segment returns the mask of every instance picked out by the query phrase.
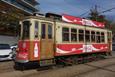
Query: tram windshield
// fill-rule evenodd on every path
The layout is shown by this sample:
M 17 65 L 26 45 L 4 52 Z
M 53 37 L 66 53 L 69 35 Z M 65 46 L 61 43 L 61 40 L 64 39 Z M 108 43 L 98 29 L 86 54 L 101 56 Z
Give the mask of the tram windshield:
M 30 31 L 30 21 L 25 21 L 21 24 L 23 24 L 22 33 L 22 39 L 29 39 Z

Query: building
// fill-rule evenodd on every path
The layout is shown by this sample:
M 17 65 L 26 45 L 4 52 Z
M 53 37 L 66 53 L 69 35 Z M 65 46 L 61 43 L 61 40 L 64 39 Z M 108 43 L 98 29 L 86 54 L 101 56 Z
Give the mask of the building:
M 19 25 L 19 21 L 22 17 L 26 16 L 33 15 L 34 12 L 39 12 L 39 8 L 37 8 L 35 7 L 39 5 L 39 4 L 37 0 L 0 0 L 0 36 L 1 34 L 0 38 L 3 39 L 4 39 L 4 36 L 10 36 L 11 39 L 13 36 L 14 40 L 16 36 L 16 40 L 18 35 L 19 30 L 19 26 L 17 25 Z M 7 44 L 8 39 L 7 41 L 5 40 L 0 40 L 0 44 L 2 41 L 2 43 L 6 42 Z M 6 40 L 8 38 L 9 40 L 9 37 L 5 37 Z M 10 39 L 9 41 L 11 41 Z
M 2 8 L 5 10 L 10 9 L 11 10 L 16 9 L 14 10 L 19 10 L 24 13 L 27 14 L 25 13 L 29 14 L 33 14 L 33 12 L 40 11 L 36 8 L 34 7 L 37 6 L 39 3 L 35 0 L 1 0 L 0 3 L 1 8 L 3 6 L 7 8 L 5 9 L 6 8 Z

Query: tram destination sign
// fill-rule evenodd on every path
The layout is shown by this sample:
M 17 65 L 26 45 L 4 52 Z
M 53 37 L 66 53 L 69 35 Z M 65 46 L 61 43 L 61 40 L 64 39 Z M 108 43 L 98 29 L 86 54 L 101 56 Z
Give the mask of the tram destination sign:
M 80 17 L 70 16 L 72 15 L 63 14 L 62 16 L 62 20 L 66 22 L 75 24 L 87 26 L 91 26 L 95 27 L 104 28 L 105 27 L 104 23 L 90 20 L 81 18 Z

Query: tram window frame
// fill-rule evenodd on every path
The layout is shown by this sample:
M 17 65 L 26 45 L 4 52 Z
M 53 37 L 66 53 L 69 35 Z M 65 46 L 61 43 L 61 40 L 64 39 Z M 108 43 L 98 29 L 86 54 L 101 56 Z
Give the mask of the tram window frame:
M 30 25 L 31 25 L 30 21 L 23 21 L 22 24 L 23 24 L 22 33 L 22 39 L 29 39 L 30 37 Z
M 96 42 L 96 32 L 95 31 L 91 31 L 91 42 Z
M 101 42 L 104 43 L 105 41 L 105 33 L 103 32 L 101 32 Z
M 52 24 L 48 24 L 48 39 L 52 39 L 53 31 Z
M 73 28 L 71 28 L 71 42 L 77 42 L 77 29 Z
M 85 30 L 85 40 L 86 42 L 90 42 L 90 31 L 89 30 Z
M 101 37 L 100 32 L 96 32 L 96 43 L 101 43 Z
M 39 30 L 39 22 L 37 21 L 35 21 L 34 32 L 34 37 L 35 39 L 38 38 Z
M 43 23 L 41 25 L 41 38 L 44 39 L 46 38 L 46 25 L 47 24 Z
M 69 28 L 67 27 L 62 27 L 62 41 L 67 42 L 71 41 L 70 40 L 70 39 L 69 36 L 70 38 Z M 64 29 L 65 29 L 65 30 L 64 31 Z
M 84 30 L 83 29 L 79 29 L 78 32 L 79 36 L 78 34 L 79 38 L 79 42 L 84 42 Z

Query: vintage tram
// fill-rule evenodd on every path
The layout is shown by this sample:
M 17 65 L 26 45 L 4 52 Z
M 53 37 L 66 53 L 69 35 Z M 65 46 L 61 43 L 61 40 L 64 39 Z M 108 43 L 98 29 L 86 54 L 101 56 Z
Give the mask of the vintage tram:
M 20 21 L 21 27 L 20 39 L 19 39 L 17 52 L 15 62 L 19 64 L 24 64 L 32 62 L 36 62 L 41 66 L 45 66 L 52 65 L 58 63 L 76 63 L 80 61 L 86 61 L 91 59 L 100 55 L 104 55 L 104 56 L 111 53 L 112 49 L 112 32 L 108 29 L 104 29 L 104 24 L 99 22 L 89 20 L 76 17 L 68 15 L 65 14 L 60 17 L 55 15 L 50 15 L 50 14 L 46 16 L 32 16 L 26 17 L 22 20 Z

